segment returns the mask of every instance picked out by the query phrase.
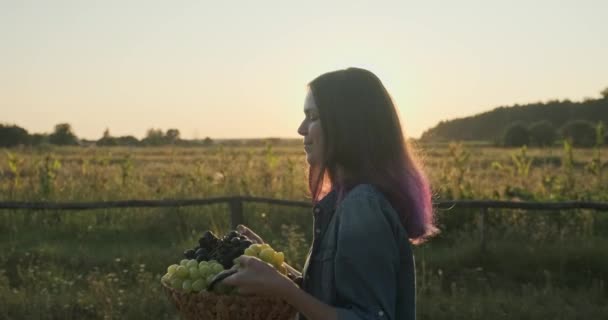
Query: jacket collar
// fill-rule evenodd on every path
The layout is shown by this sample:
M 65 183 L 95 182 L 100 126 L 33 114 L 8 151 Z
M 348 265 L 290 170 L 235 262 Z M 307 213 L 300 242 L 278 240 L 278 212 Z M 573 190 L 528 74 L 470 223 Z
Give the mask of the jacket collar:
M 333 189 L 315 205 L 313 211 L 314 209 L 315 214 L 326 213 L 333 211 L 336 207 L 337 197 L 338 195 L 336 190 L 334 189 Z

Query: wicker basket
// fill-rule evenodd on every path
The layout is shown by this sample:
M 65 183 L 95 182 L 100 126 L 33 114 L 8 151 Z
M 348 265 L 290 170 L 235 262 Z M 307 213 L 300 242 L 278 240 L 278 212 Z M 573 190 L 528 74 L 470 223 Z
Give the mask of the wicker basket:
M 296 312 L 294 308 L 281 299 L 264 297 L 229 295 L 221 295 L 213 293 L 204 292 L 196 293 L 186 293 L 174 290 L 163 283 L 162 285 L 168 297 L 174 304 L 184 319 L 189 320 L 290 320 L 295 319 Z

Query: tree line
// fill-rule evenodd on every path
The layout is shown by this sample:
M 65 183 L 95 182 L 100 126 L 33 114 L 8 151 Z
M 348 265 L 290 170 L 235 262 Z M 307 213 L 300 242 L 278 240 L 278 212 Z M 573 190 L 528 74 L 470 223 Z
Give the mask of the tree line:
M 21 145 L 28 146 L 38 146 L 46 144 L 62 146 L 94 145 L 103 146 L 151 146 L 174 145 L 198 145 L 207 146 L 211 145 L 215 142 L 209 137 L 202 140 L 182 140 L 178 129 L 169 129 L 165 131 L 153 128 L 148 130 L 145 138 L 140 140 L 133 136 L 120 136 L 116 137 L 111 135 L 109 129 L 106 129 L 100 139 L 92 141 L 88 141 L 77 137 L 69 123 L 61 123 L 54 126 L 53 132 L 49 134 L 43 134 L 37 133 L 31 134 L 25 129 L 13 124 L 0 124 L 0 147 L 13 147 Z
M 605 129 L 604 123 L 600 121 L 596 124 L 589 121 L 577 120 L 573 120 L 568 122 L 559 129 L 555 128 L 551 122 L 547 120 L 543 120 L 529 125 L 522 122 L 516 122 L 509 125 L 506 129 L 499 144 L 510 147 L 531 146 L 537 146 L 542 147 L 554 145 L 558 140 L 567 140 L 572 146 L 584 147 L 603 146 L 608 139 Z
M 77 137 L 69 123 L 61 123 L 56 125 L 50 134 L 30 133 L 25 129 L 13 124 L 0 124 L 0 148 L 7 148 L 19 146 L 37 146 L 46 145 L 69 146 L 128 146 L 135 147 L 158 146 L 165 146 L 170 145 L 192 147 L 200 146 L 205 147 L 215 145 L 230 147 L 237 147 L 242 146 L 246 147 L 275 146 L 301 146 L 301 139 L 288 139 L 272 137 L 264 138 L 238 139 L 213 139 L 209 137 L 202 139 L 183 139 L 178 129 L 169 129 L 165 131 L 154 128 L 148 129 L 144 139 L 139 139 L 131 135 L 125 136 L 113 136 L 107 128 L 98 140 L 88 140 Z
M 588 98 L 581 102 L 573 102 L 569 100 L 559 101 L 555 100 L 544 103 L 535 103 L 505 107 L 499 107 L 490 111 L 468 117 L 441 122 L 437 125 L 423 133 L 421 140 L 433 142 L 440 141 L 485 141 L 492 142 L 497 145 L 515 146 L 524 145 L 536 145 L 541 146 L 550 145 L 559 140 L 568 140 L 577 146 L 595 146 L 598 139 L 598 130 L 601 130 L 603 141 L 608 141 L 604 128 L 608 123 L 608 87 L 601 92 L 601 98 L 597 99 Z

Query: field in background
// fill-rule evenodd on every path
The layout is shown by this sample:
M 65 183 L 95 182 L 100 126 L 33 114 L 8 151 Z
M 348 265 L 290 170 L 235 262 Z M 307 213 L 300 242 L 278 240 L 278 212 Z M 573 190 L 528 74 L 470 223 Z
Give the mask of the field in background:
M 222 233 L 229 229 L 228 208 L 222 205 L 203 207 L 151 209 L 122 209 L 67 212 L 0 210 L 0 319 L 137 319 L 143 317 L 154 319 L 174 319 L 176 314 L 160 291 L 159 278 L 166 266 L 180 259 L 183 249 L 192 246 L 203 231 L 209 229 Z M 417 266 L 418 314 L 420 319 L 565 319 L 600 318 L 608 313 L 608 236 L 608 212 L 594 212 L 586 210 L 556 212 L 491 210 L 486 221 L 485 251 L 480 247 L 477 210 L 437 210 L 442 235 L 415 249 Z M 301 147 L 214 147 L 201 148 L 47 148 L 3 150 L 0 154 L 0 200 L 65 201 L 183 198 L 198 198 L 228 195 L 247 195 L 299 200 L 307 199 L 305 161 Z M 501 149 L 478 145 L 421 145 L 421 153 L 437 199 L 567 200 L 571 199 L 608 201 L 607 150 L 559 148 L 543 149 Z M 248 203 L 244 209 L 246 222 L 275 247 L 285 251 L 289 262 L 301 268 L 310 242 L 311 217 L 309 210 Z

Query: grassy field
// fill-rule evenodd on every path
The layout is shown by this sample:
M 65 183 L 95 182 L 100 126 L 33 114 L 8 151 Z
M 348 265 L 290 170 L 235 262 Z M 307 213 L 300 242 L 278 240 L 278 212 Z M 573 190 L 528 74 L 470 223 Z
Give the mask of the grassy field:
M 222 233 L 229 229 L 228 208 L 224 204 L 201 207 L 153 209 L 125 209 L 59 212 L 0 210 L 0 319 L 176 319 L 176 312 L 160 291 L 159 280 L 167 265 L 179 260 L 184 249 L 192 246 L 203 231 L 209 229 Z M 441 233 L 436 239 L 415 248 L 416 260 L 419 319 L 600 319 L 608 313 L 608 213 L 584 210 L 559 212 L 491 210 L 485 223 L 485 250 L 481 249 L 478 211 L 454 210 L 437 210 Z M 196 198 L 235 194 L 306 200 L 306 168 L 300 147 L 214 147 L 205 148 L 61 148 L 13 149 L 0 152 L 0 200 L 67 201 L 142 199 Z M 608 150 L 556 148 L 548 149 L 503 149 L 452 144 L 421 146 L 420 150 L 437 199 L 563 200 L 568 199 L 608 201 L 608 181 L 606 177 Z M 311 219 L 309 210 L 277 206 L 248 204 L 244 206 L 246 222 L 275 247 L 286 252 L 287 261 L 301 268 L 310 242 Z

